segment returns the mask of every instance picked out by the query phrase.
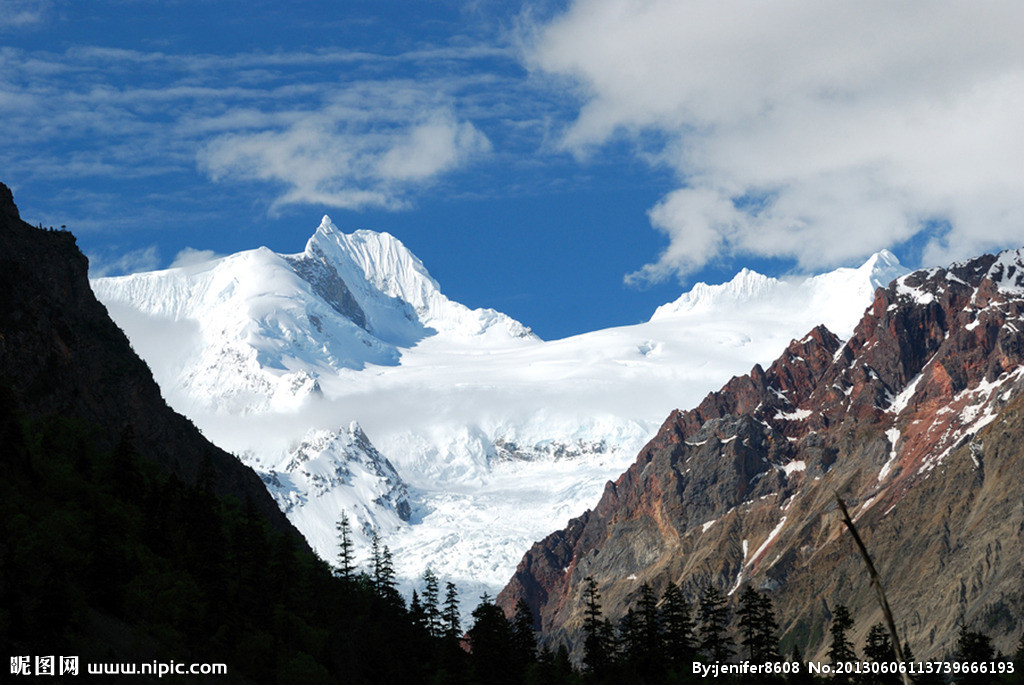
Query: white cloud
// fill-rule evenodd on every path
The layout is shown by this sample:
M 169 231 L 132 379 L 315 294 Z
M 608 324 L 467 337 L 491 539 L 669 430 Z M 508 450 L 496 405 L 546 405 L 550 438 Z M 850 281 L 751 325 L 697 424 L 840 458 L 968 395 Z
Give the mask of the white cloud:
M 51 3 L 47 0 L 0 0 L 0 27 L 22 27 L 42 22 L 50 7 Z
M 376 166 L 376 172 L 383 179 L 398 181 L 415 181 L 424 180 L 455 167 L 473 156 L 490 151 L 491 147 L 489 140 L 469 122 L 455 122 L 450 116 L 436 115 L 433 119 L 417 125 L 407 131 L 380 157 Z
M 280 128 L 219 135 L 207 144 L 199 156 L 200 165 L 214 180 L 231 179 L 273 181 L 284 185 L 288 189 L 274 204 L 311 203 L 354 209 L 369 206 L 396 208 L 404 205 L 405 191 L 464 164 L 491 149 L 488 139 L 468 121 L 457 121 L 449 111 L 438 109 L 425 118 L 415 114 L 416 103 L 383 103 L 380 110 L 354 109 L 341 101 L 322 110 L 295 114 L 292 122 Z
M 156 245 L 138 249 L 115 257 L 109 257 L 93 254 L 89 254 L 89 278 L 96 278 L 156 270 L 159 266 L 159 253 Z
M 492 75 L 477 72 L 481 60 L 505 59 L 511 67 L 513 55 L 506 49 L 468 43 L 395 54 L 375 54 L 339 49 L 226 55 L 164 53 L 89 46 L 72 47 L 61 53 L 0 47 L 0 111 L 13 133 L 0 158 L 10 166 L 30 167 L 40 178 L 133 177 L 161 174 L 192 175 L 196 169 L 215 180 L 271 183 L 275 205 L 309 203 L 340 207 L 404 207 L 433 182 L 490 152 L 492 144 L 481 128 L 507 130 L 505 105 L 511 88 L 499 88 Z M 46 146 L 59 149 L 59 154 L 39 155 Z
M 223 256 L 211 250 L 202 250 L 189 247 L 186 247 L 177 253 L 170 266 L 172 268 L 192 266 L 208 262 Z
M 902 2 L 821 3 L 816 0 L 681 2 L 674 0 L 576 0 L 564 14 L 537 28 L 528 59 L 535 69 L 577 82 L 583 106 L 561 140 L 564 148 L 583 155 L 616 138 L 657 132 L 667 140 L 655 158 L 677 170 L 681 185 L 650 211 L 651 222 L 671 240 L 661 258 L 627 278 L 656 280 L 696 269 L 718 254 L 747 254 L 796 258 L 803 268 L 817 268 L 849 261 L 916 236 L 933 219 L 950 223 L 943 236 L 927 236 L 926 259 L 942 261 L 1019 241 L 1024 220 L 1024 196 L 1017 187 L 1024 174 L 1024 43 L 1018 37 L 1024 21 L 1024 4 L 1017 2 L 954 3 Z

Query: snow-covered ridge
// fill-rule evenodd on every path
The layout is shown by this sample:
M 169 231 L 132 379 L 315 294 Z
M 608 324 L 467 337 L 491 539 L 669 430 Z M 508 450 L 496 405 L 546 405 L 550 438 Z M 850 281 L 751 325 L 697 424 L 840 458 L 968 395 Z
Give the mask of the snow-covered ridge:
M 818 323 L 822 323 L 840 337 L 848 337 L 869 303 L 876 288 L 886 286 L 893 280 L 909 272 L 890 251 L 883 250 L 871 256 L 858 268 L 840 268 L 824 274 L 800 278 L 772 278 L 744 268 L 731 281 L 718 285 L 710 285 L 700 282 L 676 300 L 656 309 L 650 321 L 704 314 L 723 308 L 740 308 L 748 312 L 761 307 L 777 311 L 794 308 L 808 308 L 821 316 Z
M 442 294 L 440 286 L 431 276 L 421 261 L 390 233 L 359 230 L 348 235 L 338 230 L 327 215 L 307 243 L 303 257 L 324 259 L 338 268 L 340 275 L 348 283 L 355 285 L 356 296 L 365 307 L 374 308 L 383 303 L 386 311 L 397 301 L 409 305 L 420 322 L 443 335 L 465 338 L 481 335 L 517 338 L 536 338 L 528 327 L 493 309 L 471 309 L 449 299 Z
M 989 270 L 987 277 L 992 279 L 997 284 L 1000 291 L 1012 295 L 1024 295 L 1024 248 L 1016 250 L 1009 250 L 1001 252 Z
M 135 316 L 140 314 L 151 319 L 143 326 L 189 323 L 194 327 L 194 339 L 184 346 L 193 352 L 180 357 L 173 380 L 161 379 L 165 391 L 174 388 L 206 408 L 230 414 L 293 410 L 319 391 L 318 378 L 348 369 L 360 370 L 369 365 L 397 365 L 404 350 L 431 336 L 498 346 L 533 342 L 538 339 L 524 325 L 494 310 L 472 310 L 445 297 L 420 261 L 393 236 L 366 231 L 343 234 L 326 215 L 302 253 L 284 256 L 262 247 L 196 265 L 91 281 L 97 295 L 131 336 Z
M 277 456 L 276 463 L 270 463 L 270 455 L 243 455 L 242 459 L 257 471 L 282 510 L 326 559 L 332 559 L 331 553 L 336 543 L 335 525 L 345 511 L 353 525 L 353 532 L 364 544 L 376 529 L 384 537 L 397 530 L 411 515 L 408 487 L 391 464 L 373 445 L 357 423 L 353 421 L 346 429 L 308 431 L 299 442 Z
M 517 321 L 491 309 L 472 310 L 448 299 L 422 263 L 394 236 L 365 230 L 345 235 L 326 216 L 300 253 L 282 255 L 263 248 L 188 267 L 93 281 L 97 294 L 151 368 L 172 406 L 192 419 L 212 441 L 240 456 L 257 470 L 292 521 L 326 560 L 336 558 L 335 522 L 344 508 L 362 535 L 377 527 L 395 554 L 401 578 L 416 579 L 427 565 L 471 593 L 500 590 L 528 546 L 595 503 L 608 480 L 619 476 L 673 408 L 692 406 L 731 377 L 775 359 L 788 343 L 832 316 L 841 335 L 859 318 L 888 269 L 902 269 L 884 252 L 857 269 L 842 269 L 795 284 L 746 271 L 724 286 L 699 286 L 647 322 L 543 342 Z M 338 429 L 355 420 L 365 429 Z

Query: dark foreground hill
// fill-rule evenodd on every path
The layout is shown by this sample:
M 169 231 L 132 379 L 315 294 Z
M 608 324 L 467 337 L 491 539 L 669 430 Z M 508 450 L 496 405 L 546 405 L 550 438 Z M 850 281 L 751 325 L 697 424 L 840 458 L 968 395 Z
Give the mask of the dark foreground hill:
M 626 473 L 608 485 L 597 507 L 537 544 L 525 556 L 498 602 L 507 608 L 524 598 L 539 618 L 547 641 L 568 641 L 580 651 L 586 577 L 596 580 L 606 615 L 617 621 L 636 601 L 645 582 L 659 594 L 676 582 L 693 598 L 710 585 L 735 601 L 749 584 L 771 596 L 777 614 L 785 654 L 795 645 L 809 656 L 822 656 L 833 611 L 840 605 L 850 606 L 857 626 L 853 644 L 862 645 L 869 627 L 882 620 L 863 564 L 841 522 L 834 493 L 845 499 L 879 568 L 897 624 L 919 658 L 939 658 L 951 652 L 961 623 L 989 633 L 1004 652 L 1013 654 L 1024 614 L 1024 283 L 1024 251 L 1011 251 L 937 269 L 912 273 L 879 290 L 851 340 L 844 343 L 822 326 L 792 344 L 773 365 L 733 379 L 691 411 L 673 413 Z
M 312 683 L 424 683 L 438 666 L 429 639 L 413 624 L 400 598 L 383 592 L 367 578 L 338 579 L 319 561 L 277 508 L 255 473 L 204 439 L 189 422 L 166 407 L 148 369 L 93 296 L 87 280 L 87 263 L 69 232 L 37 229 L 20 220 L 9 189 L 0 183 L 0 471 L 0 642 L 7 657 L 36 656 L 79 656 L 82 676 L 88 664 L 225 663 L 228 675 L 209 678 L 209 682 Z M 107 682 L 158 682 L 156 677 L 109 678 Z M 159 682 L 204 682 L 203 677 L 191 676 Z
M 88 283 L 88 261 L 77 248 L 73 235 L 67 231 L 39 230 L 20 220 L 10 189 L 0 183 L 0 378 L 10 389 L 25 417 L 55 416 L 80 421 L 95 428 L 94 440 L 96 448 L 111 449 L 127 434 L 131 434 L 131 445 L 165 471 L 192 485 L 203 471 L 213 491 L 249 503 L 277 531 L 295 533 L 254 472 L 205 439 L 189 421 L 167 407 L 147 365 L 133 352 L 125 335 L 108 317 L 105 307 L 95 298 Z

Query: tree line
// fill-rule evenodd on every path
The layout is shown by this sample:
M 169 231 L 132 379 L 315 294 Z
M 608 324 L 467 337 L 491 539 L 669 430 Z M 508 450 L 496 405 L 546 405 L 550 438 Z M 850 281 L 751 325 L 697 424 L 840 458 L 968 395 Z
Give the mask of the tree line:
M 707 586 L 692 604 L 678 585 L 670 583 L 659 599 L 649 584 L 642 584 L 632 604 L 617 624 L 603 616 L 599 588 L 594 578 L 587 577 L 582 588 L 583 611 L 581 681 L 588 683 L 698 683 L 706 678 L 694 673 L 693 663 L 720 664 L 747 661 L 753 664 L 788 661 L 801 665 L 799 671 L 782 674 L 737 675 L 718 679 L 741 683 L 797 683 L 834 682 L 861 685 L 896 685 L 902 681 L 899 673 L 835 674 L 827 678 L 809 674 L 803 654 L 795 645 L 784 659 L 779 647 L 778 624 L 770 596 L 748 584 L 740 595 L 733 613 L 726 598 L 715 586 Z M 960 685 L 993 685 L 997 683 L 1024 683 L 1024 634 L 1019 640 L 1015 655 L 1006 656 L 998 652 L 987 634 L 962 622 L 954 651 L 942 660 L 963 664 L 1013 662 L 1013 673 L 961 673 L 952 681 Z M 830 665 L 853 662 L 892 664 L 898 660 L 888 631 L 881 622 L 871 627 L 859 654 L 849 638 L 855 624 L 847 606 L 839 605 L 833 610 L 827 654 Z M 948 682 L 946 674 L 926 673 L 913 676 L 914 685 L 939 685 Z M 902 646 L 906 664 L 915 661 L 910 645 L 905 642 Z
M 471 614 L 472 626 L 463 628 L 459 589 L 454 582 L 445 582 L 442 594 L 440 578 L 429 568 L 424 571 L 419 589 L 414 589 L 407 605 L 397 588 L 392 554 L 375 530 L 372 534 L 368 569 L 359 569 L 354 560 L 354 546 L 350 520 L 343 511 L 337 523 L 338 552 L 333 572 L 341 583 L 369 591 L 393 611 L 402 612 L 411 627 L 412 641 L 430 682 L 458 685 L 501 685 L 574 683 L 580 674 L 571 664 L 568 651 L 564 646 L 554 652 L 538 646 L 533 615 L 526 602 L 521 600 L 510 617 L 485 593 Z
M 344 512 L 337 525 L 339 550 L 334 574 L 344 583 L 363 586 L 385 604 L 407 616 L 425 657 L 426 671 L 433 674 L 435 682 L 454 683 L 535 684 L 701 683 L 707 677 L 694 672 L 693 663 L 721 664 L 745 661 L 756 664 L 786 661 L 799 664 L 800 670 L 786 674 L 727 676 L 720 680 L 739 683 L 795 683 L 834 682 L 852 685 L 897 685 L 902 682 L 898 673 L 838 674 L 828 677 L 810 675 L 800 649 L 795 646 L 784 656 L 780 649 L 778 623 L 770 595 L 747 584 L 732 609 L 729 598 L 709 584 L 693 602 L 679 585 L 670 583 L 659 598 L 649 583 L 642 583 L 624 616 L 615 622 L 604 616 L 598 584 L 593 577 L 586 577 L 581 588 L 583 610 L 581 660 L 574 664 L 568 645 L 538 646 L 533 613 L 521 599 L 510 617 L 485 594 L 472 613 L 472 625 L 465 631 L 461 625 L 458 587 L 447 581 L 442 595 L 440 579 L 428 568 L 413 591 L 408 606 L 398 591 L 391 552 L 374 531 L 368 570 L 356 569 L 350 521 Z M 871 627 L 859 653 L 850 639 L 855 627 L 849 608 L 840 604 L 832 611 L 827 656 L 830 665 L 854 662 L 893 664 L 897 659 L 888 630 L 881 622 Z M 962 622 L 955 650 L 943 660 L 968 664 L 1014 661 L 1014 674 L 966 673 L 953 680 L 959 685 L 994 685 L 998 683 L 1024 683 L 1024 634 L 1012 658 L 998 653 L 988 635 Z M 913 676 L 914 685 L 945 685 L 949 676 L 925 673 Z M 905 663 L 915 661 L 909 642 L 902 645 Z

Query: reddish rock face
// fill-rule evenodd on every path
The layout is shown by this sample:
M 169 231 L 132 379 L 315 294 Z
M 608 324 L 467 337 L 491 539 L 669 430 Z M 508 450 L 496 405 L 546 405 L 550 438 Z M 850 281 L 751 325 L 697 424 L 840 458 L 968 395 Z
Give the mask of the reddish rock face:
M 910 274 L 879 290 L 851 339 L 844 343 L 822 326 L 790 345 L 766 371 L 759 366 L 706 397 L 694 410 L 673 412 L 627 472 L 610 484 L 594 509 L 532 547 L 498 600 L 509 610 L 522 597 L 531 605 L 546 640 L 578 642 L 582 580 L 591 575 L 598 581 L 606 613 L 614 619 L 623 614 L 645 580 L 660 591 L 670 582 L 679 582 L 693 595 L 710 583 L 734 597 L 747 582 L 772 594 L 785 643 L 811 655 L 821 652 L 831 608 L 840 603 L 850 606 L 857 621 L 857 641 L 880 616 L 860 560 L 835 511 L 835 491 L 848 503 L 884 579 L 897 621 L 918 657 L 942 656 L 955 640 L 957 618 L 981 619 L 1005 651 L 1016 641 L 1024 602 L 1024 448 L 1024 399 L 1017 399 L 1024 384 L 1024 253 L 1023 249 Z

